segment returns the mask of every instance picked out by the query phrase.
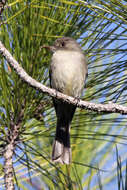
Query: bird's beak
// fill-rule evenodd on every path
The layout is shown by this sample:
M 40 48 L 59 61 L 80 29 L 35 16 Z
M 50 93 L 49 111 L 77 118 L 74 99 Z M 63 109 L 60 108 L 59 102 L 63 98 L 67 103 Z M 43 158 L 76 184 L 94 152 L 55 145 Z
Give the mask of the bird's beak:
M 50 46 L 43 45 L 42 47 L 41 45 L 41 48 L 45 48 L 50 50 Z
M 48 46 L 44 45 L 40 47 L 40 51 L 42 48 L 45 48 L 51 51 L 52 52 L 53 52 L 57 49 L 56 48 L 55 46 Z

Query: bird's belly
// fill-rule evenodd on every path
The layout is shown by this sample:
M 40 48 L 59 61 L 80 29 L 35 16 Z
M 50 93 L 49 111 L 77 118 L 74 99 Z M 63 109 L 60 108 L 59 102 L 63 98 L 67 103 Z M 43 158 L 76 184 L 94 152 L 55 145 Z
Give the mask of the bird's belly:
M 71 96 L 78 97 L 81 95 L 84 86 L 85 74 L 86 73 L 83 73 L 82 67 L 79 62 L 77 65 L 77 58 L 75 58 L 71 59 L 66 57 L 62 57 L 62 59 L 56 61 L 55 59 L 54 69 L 52 69 L 51 86 L 57 90 L 63 93 Z

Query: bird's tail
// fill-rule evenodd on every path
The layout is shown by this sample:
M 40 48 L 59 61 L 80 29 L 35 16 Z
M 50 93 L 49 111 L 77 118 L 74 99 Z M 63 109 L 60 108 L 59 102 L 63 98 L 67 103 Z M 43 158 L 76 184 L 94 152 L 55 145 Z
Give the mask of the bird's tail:
M 61 102 L 60 101 L 59 105 L 57 101 L 56 108 L 57 122 L 56 133 L 55 140 L 53 144 L 52 157 L 52 161 L 54 162 L 58 162 L 64 164 L 70 164 L 71 160 L 71 155 L 70 138 L 70 125 L 76 108 L 75 106 Z
M 62 164 L 70 164 L 71 160 L 71 156 L 70 139 L 70 128 L 69 130 L 70 126 L 69 123 L 65 125 L 60 119 L 58 122 L 57 120 L 56 136 L 53 144 L 52 157 L 52 161 L 54 162 L 58 162 Z
M 71 160 L 71 149 L 70 147 L 66 147 L 63 143 L 58 141 L 59 140 L 55 140 L 53 144 L 52 157 L 52 161 L 58 163 L 56 162 L 63 164 L 70 164 Z

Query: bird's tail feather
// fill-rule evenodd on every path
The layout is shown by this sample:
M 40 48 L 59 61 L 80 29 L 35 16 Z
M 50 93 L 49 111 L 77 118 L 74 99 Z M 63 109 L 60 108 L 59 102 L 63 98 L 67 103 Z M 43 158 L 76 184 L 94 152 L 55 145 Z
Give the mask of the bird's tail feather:
M 67 104 L 62 102 L 55 104 L 56 108 L 57 122 L 56 133 L 55 140 L 53 144 L 52 157 L 52 161 L 54 162 L 58 162 L 64 164 L 70 164 L 71 160 L 71 155 L 70 138 L 70 124 L 74 114 L 76 107 L 72 105 Z
M 57 163 L 66 164 L 70 164 L 71 160 L 71 148 L 69 147 L 63 146 L 65 145 L 57 140 L 55 140 L 53 144 L 52 157 L 52 161 L 56 163 L 59 162 Z

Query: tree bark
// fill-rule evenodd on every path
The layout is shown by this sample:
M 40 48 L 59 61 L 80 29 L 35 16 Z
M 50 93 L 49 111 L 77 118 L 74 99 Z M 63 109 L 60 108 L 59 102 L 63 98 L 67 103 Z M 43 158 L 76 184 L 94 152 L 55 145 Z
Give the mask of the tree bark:
M 14 190 L 14 186 L 13 173 L 13 159 L 12 161 L 13 156 L 14 146 L 12 142 L 6 146 L 4 156 L 4 160 L 5 158 L 4 163 L 4 179 L 6 190 Z
M 4 179 L 6 190 L 14 190 L 14 182 L 13 167 L 13 155 L 15 148 L 16 140 L 18 140 L 19 134 L 20 125 L 12 125 L 10 128 L 10 130 L 6 137 L 6 139 L 7 145 L 5 146 L 4 155 Z

